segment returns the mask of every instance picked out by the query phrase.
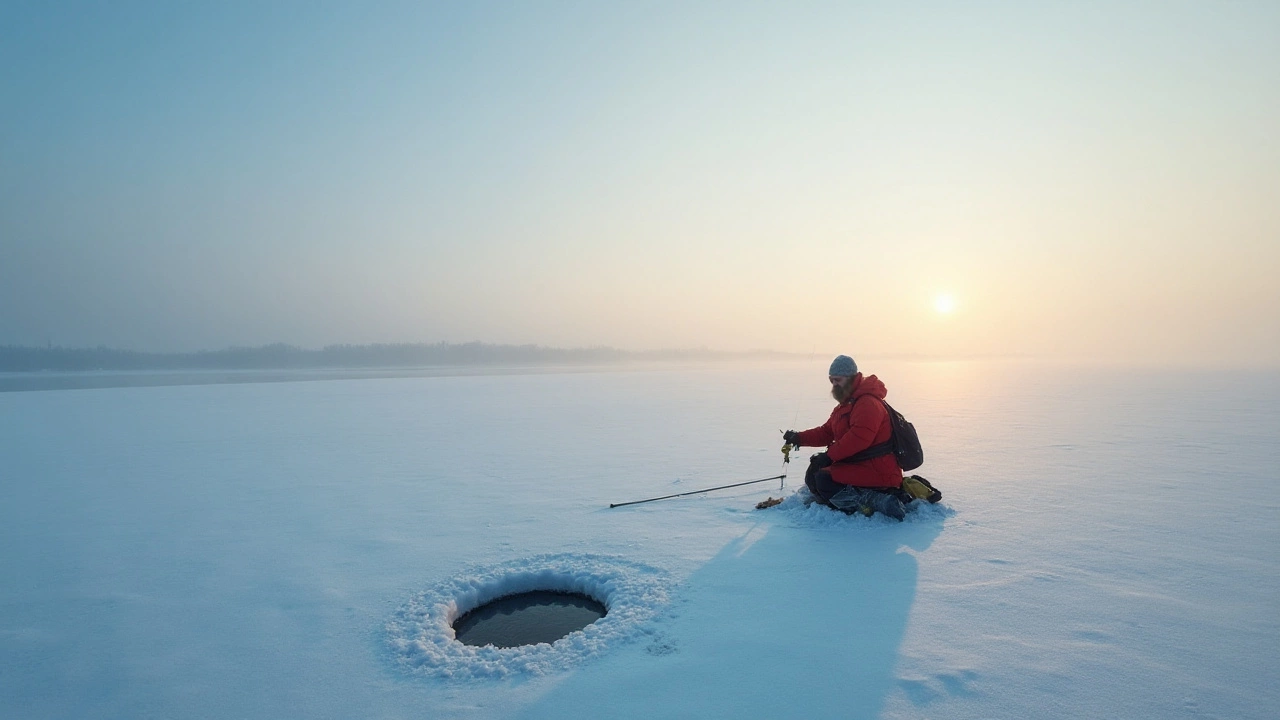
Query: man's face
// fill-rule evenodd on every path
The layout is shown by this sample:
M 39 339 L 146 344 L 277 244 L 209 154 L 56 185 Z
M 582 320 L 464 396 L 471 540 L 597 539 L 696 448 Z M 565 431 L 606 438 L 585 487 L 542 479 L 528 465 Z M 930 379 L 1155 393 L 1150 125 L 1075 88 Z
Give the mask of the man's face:
M 849 376 L 829 376 L 829 381 L 832 387 L 831 392 L 832 397 L 838 402 L 843 403 L 848 397 L 852 378 Z

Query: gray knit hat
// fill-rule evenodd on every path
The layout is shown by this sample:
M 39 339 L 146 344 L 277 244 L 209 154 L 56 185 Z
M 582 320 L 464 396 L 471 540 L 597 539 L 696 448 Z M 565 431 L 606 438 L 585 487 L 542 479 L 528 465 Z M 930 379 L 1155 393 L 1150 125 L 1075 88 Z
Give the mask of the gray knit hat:
M 851 377 L 858 372 L 856 363 L 852 358 L 846 355 L 839 355 L 833 361 L 830 367 L 829 376 Z

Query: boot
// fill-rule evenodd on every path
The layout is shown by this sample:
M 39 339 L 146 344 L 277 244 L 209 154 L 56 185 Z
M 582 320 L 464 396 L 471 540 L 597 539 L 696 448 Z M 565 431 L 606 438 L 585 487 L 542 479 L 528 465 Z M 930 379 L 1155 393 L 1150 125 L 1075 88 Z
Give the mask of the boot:
M 830 504 L 838 509 L 849 514 L 860 512 L 868 516 L 876 511 L 900 521 L 905 518 L 905 508 L 901 500 L 889 493 L 881 492 L 871 489 L 850 486 L 843 489 L 830 498 Z

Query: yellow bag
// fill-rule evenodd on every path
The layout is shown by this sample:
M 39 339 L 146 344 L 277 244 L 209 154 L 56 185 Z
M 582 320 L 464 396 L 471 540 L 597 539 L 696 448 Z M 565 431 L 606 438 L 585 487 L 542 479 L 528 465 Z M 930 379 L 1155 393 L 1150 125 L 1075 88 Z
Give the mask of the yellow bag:
M 927 479 L 921 476 L 914 475 L 903 477 L 902 486 L 903 490 L 916 499 L 922 499 L 932 503 L 936 503 L 942 499 L 942 493 L 932 486 Z

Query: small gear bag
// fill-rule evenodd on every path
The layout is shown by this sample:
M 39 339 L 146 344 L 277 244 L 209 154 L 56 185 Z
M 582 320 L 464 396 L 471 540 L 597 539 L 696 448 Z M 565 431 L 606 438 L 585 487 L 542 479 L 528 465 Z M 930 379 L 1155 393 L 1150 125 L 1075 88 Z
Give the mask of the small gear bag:
M 903 477 L 902 490 L 915 499 L 925 500 L 930 503 L 936 503 L 940 501 L 942 497 L 942 493 L 933 486 L 924 476 L 915 475 Z

